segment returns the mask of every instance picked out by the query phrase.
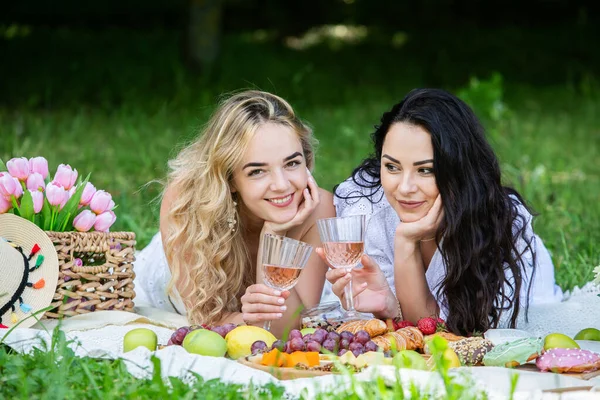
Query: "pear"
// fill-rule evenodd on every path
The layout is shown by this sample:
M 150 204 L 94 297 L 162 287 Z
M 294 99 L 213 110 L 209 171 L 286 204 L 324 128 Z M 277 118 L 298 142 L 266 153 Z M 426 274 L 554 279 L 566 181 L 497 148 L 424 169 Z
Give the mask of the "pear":
M 587 328 L 582 330 L 575 335 L 574 340 L 587 340 L 600 341 L 600 330 L 599 330 L 595 328 Z
M 575 341 L 568 336 L 560 333 L 553 333 L 546 336 L 544 340 L 544 351 L 554 348 L 561 348 L 570 349 L 575 348 L 579 349 L 580 347 Z

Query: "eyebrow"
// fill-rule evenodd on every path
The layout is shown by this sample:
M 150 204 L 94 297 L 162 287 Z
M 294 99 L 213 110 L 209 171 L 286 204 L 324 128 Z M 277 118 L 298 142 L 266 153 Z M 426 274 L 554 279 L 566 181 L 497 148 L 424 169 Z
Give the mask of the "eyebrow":
M 252 162 L 245 164 L 242 168 L 242 170 L 247 168 L 250 167 L 262 167 L 267 165 L 267 163 L 253 162 Z M 288 156 L 283 159 L 284 162 L 288 161 L 302 155 L 302 153 L 298 152 L 296 152 L 291 155 Z
M 418 161 L 413 163 L 414 166 L 418 166 L 430 163 L 432 163 L 435 161 L 432 159 L 428 159 L 426 160 Z M 382 158 L 386 158 L 395 163 L 400 164 L 401 164 L 398 160 L 386 154 L 385 153 L 382 157 Z

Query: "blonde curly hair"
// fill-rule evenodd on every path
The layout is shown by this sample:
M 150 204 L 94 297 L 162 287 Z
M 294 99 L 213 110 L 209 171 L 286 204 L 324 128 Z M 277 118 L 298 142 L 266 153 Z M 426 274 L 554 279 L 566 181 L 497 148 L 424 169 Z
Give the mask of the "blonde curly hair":
M 168 229 L 163 240 L 166 255 L 172 276 L 167 288 L 167 293 L 172 294 L 176 283 L 188 313 L 188 319 L 193 323 L 214 324 L 230 313 L 241 311 L 240 299 L 247 287 L 255 282 L 256 271 L 250 267 L 249 253 L 242 234 L 243 229 L 231 190 L 231 181 L 234 170 L 239 167 L 246 150 L 259 127 L 267 122 L 285 125 L 298 134 L 308 168 L 312 169 L 314 158 L 313 147 L 315 143 L 311 129 L 298 118 L 289 104 L 281 98 L 269 93 L 253 90 L 237 93 L 222 101 L 199 137 L 180 152 L 176 158 L 170 161 L 167 187 L 176 195 L 166 215 Z M 233 214 L 240 225 L 233 234 L 227 221 Z

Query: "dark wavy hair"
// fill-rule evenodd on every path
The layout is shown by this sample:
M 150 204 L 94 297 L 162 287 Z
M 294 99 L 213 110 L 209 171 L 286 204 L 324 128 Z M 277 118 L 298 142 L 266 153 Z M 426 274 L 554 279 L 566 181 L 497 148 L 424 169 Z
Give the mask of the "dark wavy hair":
M 447 326 L 453 333 L 469 334 L 498 326 L 502 313 L 510 312 L 510 326 L 515 327 L 520 308 L 524 304 L 526 315 L 533 273 L 529 282 L 527 299 L 522 299 L 521 290 L 527 279 L 521 267 L 525 262 L 523 255 L 529 249 L 534 256 L 532 268 L 536 265 L 532 242 L 534 237 L 526 237 L 527 221 L 518 211 L 519 203 L 529 210 L 520 194 L 513 189 L 502 185 L 498 160 L 486 139 L 483 127 L 469 106 L 452 94 L 438 89 L 415 89 L 383 116 L 372 137 L 375 153 L 354 170 L 352 178 L 356 184 L 364 188 L 365 194 L 352 193 L 346 197 L 335 195 L 345 199 L 366 197 L 375 202 L 381 200 L 380 168 L 383 142 L 392 124 L 401 122 L 419 126 L 431 134 L 434 156 L 434 170 L 436 183 L 443 200 L 444 217 L 436 234 L 438 246 L 443 237 L 443 245 L 440 250 L 447 268 L 446 274 L 437 290 L 438 299 L 443 299 L 448 310 Z M 525 251 L 519 251 L 515 246 L 520 237 L 526 244 Z M 378 199 L 373 198 L 379 192 Z

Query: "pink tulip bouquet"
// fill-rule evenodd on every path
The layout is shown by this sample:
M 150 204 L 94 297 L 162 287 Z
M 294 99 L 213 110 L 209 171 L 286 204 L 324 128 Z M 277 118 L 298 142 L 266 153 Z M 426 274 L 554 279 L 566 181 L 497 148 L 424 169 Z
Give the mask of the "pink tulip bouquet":
M 5 164 L 0 159 L 0 213 L 13 213 L 31 221 L 46 231 L 56 231 L 60 232 L 71 231 L 87 232 L 93 230 L 107 233 L 116 220 L 116 216 L 114 212 L 115 204 L 110 194 L 103 190 L 98 190 L 89 181 L 89 174 L 86 179 L 78 181 L 78 172 L 69 165 L 60 164 L 52 178 L 49 174 L 48 163 L 44 157 L 36 157 L 29 159 L 22 157 L 12 159 Z

